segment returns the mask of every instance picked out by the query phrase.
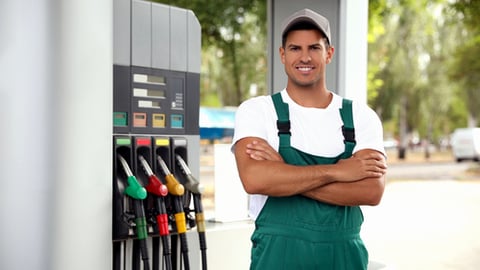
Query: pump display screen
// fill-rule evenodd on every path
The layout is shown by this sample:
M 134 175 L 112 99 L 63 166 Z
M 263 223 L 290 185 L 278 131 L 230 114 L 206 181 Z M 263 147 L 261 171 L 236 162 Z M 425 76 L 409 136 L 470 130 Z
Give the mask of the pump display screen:
M 133 91 L 133 96 L 135 97 L 139 97 L 158 98 L 165 98 L 165 90 L 157 89 L 150 89 L 138 88 L 134 88 Z
M 115 131 L 148 134 L 155 134 L 160 131 L 166 134 L 181 134 L 192 129 L 195 134 L 199 128 L 198 125 L 198 94 L 193 91 L 187 91 L 188 85 L 193 89 L 198 88 L 198 76 L 184 72 L 143 67 L 130 67 L 129 72 L 130 76 L 129 79 L 121 82 L 127 88 L 121 92 L 122 96 L 117 96 L 117 101 L 118 107 L 115 112 L 124 112 L 129 113 L 124 118 L 122 123 L 120 123 L 121 117 L 117 116 L 114 128 Z M 126 77 L 122 72 L 118 77 L 123 79 Z
M 143 74 L 134 74 L 133 77 L 134 82 L 141 83 L 156 84 L 165 85 L 165 77 L 163 76 L 159 76 Z

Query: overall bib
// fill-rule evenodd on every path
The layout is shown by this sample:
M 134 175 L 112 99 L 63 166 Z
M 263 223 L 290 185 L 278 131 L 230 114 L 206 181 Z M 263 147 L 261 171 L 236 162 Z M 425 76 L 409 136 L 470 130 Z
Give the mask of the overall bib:
M 251 270 L 312 270 L 316 269 L 327 270 L 358 270 L 367 269 L 368 259 L 368 253 L 359 235 L 363 217 L 360 207 L 340 206 L 324 203 L 299 195 L 285 197 L 269 197 L 255 222 L 255 230 L 252 236 Z M 283 101 L 279 92 L 272 96 L 278 118 L 277 125 L 279 132 L 279 152 L 286 163 L 297 165 L 328 164 L 335 164 L 339 159 L 351 157 L 355 145 L 351 100 L 344 99 L 340 113 L 344 124 L 343 128 L 345 152 L 336 157 L 330 158 L 311 155 L 296 149 L 290 146 L 290 127 L 288 105 Z

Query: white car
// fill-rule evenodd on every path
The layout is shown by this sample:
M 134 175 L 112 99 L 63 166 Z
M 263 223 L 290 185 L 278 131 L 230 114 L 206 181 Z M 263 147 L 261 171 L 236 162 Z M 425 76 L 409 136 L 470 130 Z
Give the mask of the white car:
M 390 139 L 385 139 L 384 142 L 384 146 L 385 150 L 392 150 L 397 149 L 398 145 L 398 141 L 392 138 L 388 138 Z
M 469 160 L 480 161 L 480 128 L 459 128 L 454 131 L 451 142 L 454 157 L 458 163 L 464 160 Z

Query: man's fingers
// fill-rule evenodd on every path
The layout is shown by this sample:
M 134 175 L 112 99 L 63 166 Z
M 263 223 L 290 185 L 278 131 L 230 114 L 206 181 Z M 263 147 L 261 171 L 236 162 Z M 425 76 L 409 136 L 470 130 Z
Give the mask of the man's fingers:
M 257 160 L 261 160 L 282 161 L 283 160 L 276 150 L 274 150 L 270 145 L 265 142 L 261 141 L 256 141 L 256 140 L 246 145 L 246 153 L 253 159 Z
M 382 174 L 382 175 L 386 173 L 387 169 L 386 163 L 385 163 L 381 161 L 376 160 L 372 160 L 369 165 L 368 165 L 370 169 L 369 170 L 376 173 Z
M 252 159 L 259 160 L 266 160 L 268 159 L 268 155 L 265 152 L 253 150 L 251 149 L 247 149 L 246 152 Z

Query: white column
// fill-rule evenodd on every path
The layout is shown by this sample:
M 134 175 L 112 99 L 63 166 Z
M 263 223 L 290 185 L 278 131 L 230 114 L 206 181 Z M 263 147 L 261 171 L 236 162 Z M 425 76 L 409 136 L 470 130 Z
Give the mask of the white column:
M 51 213 L 48 208 L 52 195 L 53 185 L 50 167 L 51 163 L 49 137 L 53 134 L 48 116 L 50 116 L 49 99 L 52 84 L 50 58 L 52 41 L 49 26 L 50 5 L 48 0 L 28 0 L 24 1 L 2 0 L 0 6 L 0 157 L 0 269 L 30 269 L 47 270 L 50 256 L 49 241 L 51 237 L 49 228 Z
M 0 2 L 0 115 L 0 269 L 28 269 L 45 270 L 84 269 L 97 270 L 111 269 L 111 196 L 112 72 L 112 1 L 97 1 L 7 0 Z
M 340 3 L 340 20 L 339 43 L 342 45 L 337 47 L 338 49 L 335 55 L 339 60 L 338 72 L 339 94 L 345 97 L 363 102 L 367 101 L 367 56 L 368 45 L 367 41 L 368 29 L 368 0 L 360 0 L 352 1 L 342 0 Z
M 55 42 L 58 47 L 56 51 L 55 88 L 53 109 L 55 113 L 54 117 L 55 139 L 53 143 L 55 186 L 53 211 L 52 270 L 79 269 L 100 270 L 111 269 L 112 253 L 111 243 L 112 187 L 112 80 L 113 50 L 112 37 L 113 7 L 111 1 L 83 0 L 85 1 L 59 1 L 55 9 Z

